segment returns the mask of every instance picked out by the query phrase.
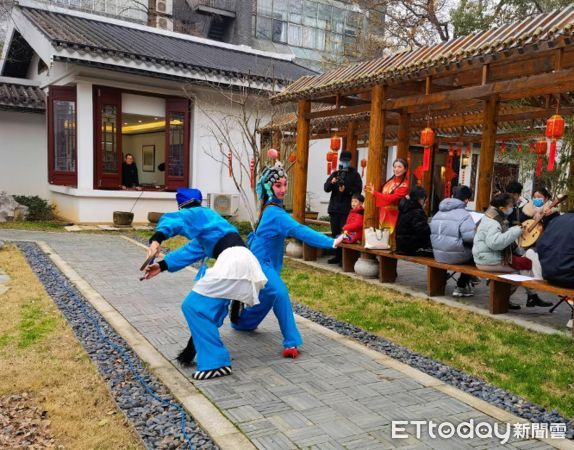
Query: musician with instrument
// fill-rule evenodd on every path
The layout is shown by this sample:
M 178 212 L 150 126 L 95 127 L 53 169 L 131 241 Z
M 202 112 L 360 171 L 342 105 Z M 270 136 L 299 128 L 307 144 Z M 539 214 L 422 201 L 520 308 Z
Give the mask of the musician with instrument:
M 544 233 L 537 244 L 537 249 L 542 269 L 543 278 L 553 284 L 569 288 L 574 288 L 574 210 L 570 210 L 569 212 L 554 219 L 551 224 Z
M 551 196 L 547 189 L 540 187 L 533 192 L 532 201 L 525 204 L 520 211 L 520 217 L 522 225 L 526 221 L 532 219 L 540 222 L 543 228 L 547 227 L 551 220 L 559 216 L 560 214 L 559 210 L 551 200 Z

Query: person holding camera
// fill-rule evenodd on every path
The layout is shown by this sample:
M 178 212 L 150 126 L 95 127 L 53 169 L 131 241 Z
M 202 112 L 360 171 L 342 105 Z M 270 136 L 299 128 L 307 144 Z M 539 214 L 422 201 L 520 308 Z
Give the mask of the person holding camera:
M 351 208 L 352 195 L 356 194 L 360 194 L 363 186 L 361 177 L 355 168 L 351 167 L 351 152 L 343 150 L 340 155 L 340 160 L 339 169 L 331 174 L 326 181 L 324 187 L 325 192 L 331 193 L 328 209 L 328 213 L 330 218 L 332 237 L 336 238 L 341 232 Z M 342 260 L 342 248 L 336 248 L 334 257 L 328 260 L 328 264 L 340 264 Z

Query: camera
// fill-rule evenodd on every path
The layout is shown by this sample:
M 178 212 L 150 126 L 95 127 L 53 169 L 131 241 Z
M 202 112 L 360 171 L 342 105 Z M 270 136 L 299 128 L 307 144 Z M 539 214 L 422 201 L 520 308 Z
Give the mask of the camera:
M 346 185 L 345 184 L 346 178 L 348 174 L 349 170 L 348 168 L 338 169 L 336 176 L 337 180 L 337 185 L 338 187 Z

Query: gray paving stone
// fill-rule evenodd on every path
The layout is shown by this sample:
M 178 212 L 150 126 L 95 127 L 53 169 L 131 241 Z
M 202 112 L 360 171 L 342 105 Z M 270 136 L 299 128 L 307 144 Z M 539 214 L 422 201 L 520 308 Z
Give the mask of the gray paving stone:
M 233 421 L 238 423 L 251 421 L 257 419 L 264 418 L 261 414 L 250 405 L 246 405 L 235 408 L 228 409 L 226 412 L 232 419 Z

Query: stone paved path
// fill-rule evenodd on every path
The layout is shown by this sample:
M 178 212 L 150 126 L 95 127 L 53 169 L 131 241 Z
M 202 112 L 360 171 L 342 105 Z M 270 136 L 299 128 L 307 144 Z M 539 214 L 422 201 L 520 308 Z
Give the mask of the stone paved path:
M 303 322 L 300 330 L 305 340 L 304 353 L 296 361 L 281 358 L 281 338 L 275 318 L 271 314 L 256 332 L 244 334 L 234 331 L 225 324 L 221 329 L 223 338 L 234 359 L 232 376 L 195 384 L 260 449 L 306 448 L 325 449 L 451 448 L 455 449 L 496 448 L 500 442 L 496 439 L 464 440 L 456 437 L 448 440 L 409 437 L 403 440 L 391 439 L 391 421 L 424 419 L 457 424 L 470 419 L 494 423 L 494 419 L 437 389 L 426 386 L 377 358 L 343 344 Z M 118 236 L 27 232 L 0 230 L 0 240 L 43 240 L 67 262 L 165 356 L 172 360 L 187 340 L 188 334 L 180 308 L 181 301 L 193 285 L 193 274 L 186 270 L 173 274 L 165 274 L 149 282 L 140 282 L 138 269 L 144 254 L 143 249 Z M 504 448 L 549 448 L 544 442 L 511 440 Z

